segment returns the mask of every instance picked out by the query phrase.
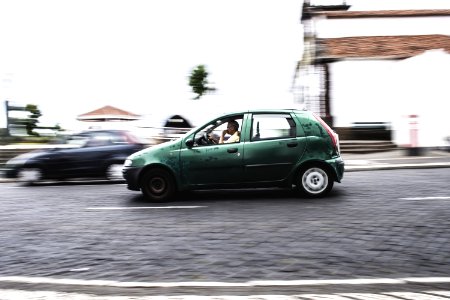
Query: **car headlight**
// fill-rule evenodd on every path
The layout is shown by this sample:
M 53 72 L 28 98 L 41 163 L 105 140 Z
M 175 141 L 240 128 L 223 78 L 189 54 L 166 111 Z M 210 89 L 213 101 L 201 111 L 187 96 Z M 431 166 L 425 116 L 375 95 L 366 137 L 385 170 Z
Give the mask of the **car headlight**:
M 124 167 L 127 167 L 132 165 L 132 160 L 130 159 L 126 159 L 124 163 Z
M 28 160 L 24 158 L 20 158 L 16 157 L 17 158 L 13 158 L 7 161 L 5 165 L 22 165 L 26 163 L 27 161 Z

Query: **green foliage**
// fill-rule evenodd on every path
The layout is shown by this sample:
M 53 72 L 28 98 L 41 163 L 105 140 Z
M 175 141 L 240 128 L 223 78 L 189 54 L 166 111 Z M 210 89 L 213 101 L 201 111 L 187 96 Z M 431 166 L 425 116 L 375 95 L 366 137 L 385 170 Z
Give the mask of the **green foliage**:
M 25 108 L 25 110 L 29 112 L 30 113 L 27 119 L 25 119 L 25 127 L 28 135 L 32 135 L 36 136 L 40 135 L 33 131 L 37 126 L 38 120 L 40 116 L 42 116 L 41 112 L 38 108 L 37 105 L 31 104 L 27 104 Z
M 7 128 L 0 128 L 0 145 L 5 144 L 21 142 L 45 143 L 50 141 L 54 137 L 50 131 L 50 136 L 39 136 L 41 135 L 35 131 L 45 129 L 53 131 L 54 135 L 65 130 L 58 124 L 49 127 L 45 126 L 38 126 L 39 120 L 42 114 L 37 105 L 31 104 L 27 104 L 26 106 L 10 105 L 9 101 L 5 101 L 6 106 Z M 12 114 L 9 112 L 15 112 Z
M 24 128 L 27 134 L 31 136 L 36 136 L 40 135 L 34 132 L 37 127 L 39 117 L 42 116 L 41 112 L 37 106 L 33 104 L 28 104 L 24 107 L 20 106 L 9 106 L 7 102 L 7 105 L 8 129 L 15 128 Z M 25 111 L 29 114 L 25 117 L 9 117 L 9 111 Z
M 215 91 L 216 89 L 208 86 L 209 82 L 208 81 L 208 77 L 209 73 L 207 71 L 205 66 L 203 65 L 198 65 L 197 67 L 192 70 L 190 75 L 189 78 L 189 84 L 192 88 L 193 92 L 198 95 L 197 96 L 193 98 L 196 100 L 201 98 L 204 94 L 210 91 Z

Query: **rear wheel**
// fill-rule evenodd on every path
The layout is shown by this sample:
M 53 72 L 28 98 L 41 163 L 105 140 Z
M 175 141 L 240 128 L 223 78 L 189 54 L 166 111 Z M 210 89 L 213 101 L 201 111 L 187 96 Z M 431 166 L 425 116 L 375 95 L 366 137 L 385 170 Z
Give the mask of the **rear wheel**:
M 297 188 L 302 194 L 312 198 L 316 198 L 321 197 L 325 195 L 332 189 L 334 182 L 327 170 L 320 166 L 309 166 L 301 171 L 297 179 Z
M 19 182 L 26 184 L 33 184 L 41 180 L 43 176 L 42 174 L 42 170 L 39 168 L 24 168 L 20 170 L 19 169 L 18 175 L 17 177 Z
M 175 193 L 176 189 L 175 182 L 172 175 L 167 171 L 163 169 L 151 169 L 146 171 L 142 178 L 141 184 L 141 188 L 142 192 L 147 199 L 154 202 L 164 202 L 169 200 Z

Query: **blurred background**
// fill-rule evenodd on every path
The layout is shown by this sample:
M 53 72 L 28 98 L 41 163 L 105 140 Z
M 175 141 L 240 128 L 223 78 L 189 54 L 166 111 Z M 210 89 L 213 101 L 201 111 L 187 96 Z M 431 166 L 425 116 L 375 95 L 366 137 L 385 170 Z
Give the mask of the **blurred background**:
M 48 142 L 53 137 L 91 129 L 127 129 L 135 132 L 150 143 L 158 143 L 172 138 L 223 112 L 252 108 L 306 108 L 319 114 L 339 133 L 345 152 L 361 148 L 359 141 L 373 141 L 370 152 L 401 147 L 420 148 L 445 148 L 449 146 L 450 127 L 448 113 L 450 56 L 450 4 L 446 1 L 279 1 L 158 1 L 64 1 L 48 0 L 38 1 L 21 0 L 0 2 L 0 101 L 0 144 L 27 142 Z

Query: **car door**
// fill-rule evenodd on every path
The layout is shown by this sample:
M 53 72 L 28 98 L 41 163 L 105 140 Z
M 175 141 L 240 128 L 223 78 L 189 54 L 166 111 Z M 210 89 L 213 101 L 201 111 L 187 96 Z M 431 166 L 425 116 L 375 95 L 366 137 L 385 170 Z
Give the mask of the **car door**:
M 279 181 L 284 179 L 288 176 L 302 156 L 306 147 L 306 140 L 300 127 L 290 113 L 253 113 L 251 117 L 250 139 L 244 143 L 244 170 L 246 182 L 260 182 Z
M 79 148 L 69 149 L 62 150 L 54 160 L 54 163 L 58 165 L 54 170 L 58 170 L 63 177 L 83 177 L 100 176 L 104 174 L 105 169 L 110 157 L 114 157 L 116 153 L 126 151 L 129 146 L 124 143 L 113 143 L 117 139 L 112 133 L 106 132 L 90 132 L 81 136 L 85 139 L 83 146 Z
M 194 139 L 196 143 L 191 147 L 183 146 L 180 153 L 180 157 L 182 178 L 185 183 L 192 186 L 223 185 L 228 185 L 242 182 L 244 174 L 243 171 L 243 142 L 218 144 L 206 143 L 204 138 L 205 134 L 217 137 L 226 128 L 227 122 L 230 118 L 215 121 L 197 132 L 187 139 Z M 242 115 L 231 117 L 242 126 Z

